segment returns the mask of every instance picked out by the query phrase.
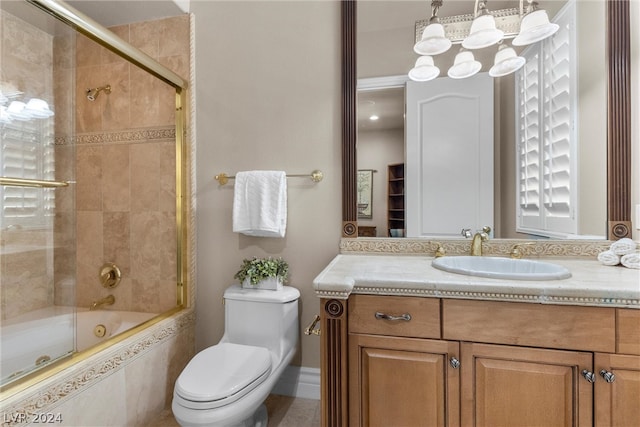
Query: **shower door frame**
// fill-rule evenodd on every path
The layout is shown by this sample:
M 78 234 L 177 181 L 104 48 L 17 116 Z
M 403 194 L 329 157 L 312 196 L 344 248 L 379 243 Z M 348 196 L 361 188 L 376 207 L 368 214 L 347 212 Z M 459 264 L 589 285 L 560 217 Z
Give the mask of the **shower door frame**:
M 124 41 L 94 20 L 63 2 L 54 0 L 24 0 L 57 19 L 133 64 L 166 83 L 175 88 L 175 124 L 176 176 L 176 239 L 177 247 L 176 307 L 161 314 L 148 321 L 110 339 L 101 345 L 71 355 L 55 363 L 48 365 L 12 382 L 0 387 L 0 402 L 5 399 L 103 350 L 107 347 L 123 340 L 154 324 L 167 318 L 184 309 L 189 307 L 188 287 L 188 174 L 187 127 L 186 114 L 188 82 L 171 70 L 156 61 L 145 53 Z

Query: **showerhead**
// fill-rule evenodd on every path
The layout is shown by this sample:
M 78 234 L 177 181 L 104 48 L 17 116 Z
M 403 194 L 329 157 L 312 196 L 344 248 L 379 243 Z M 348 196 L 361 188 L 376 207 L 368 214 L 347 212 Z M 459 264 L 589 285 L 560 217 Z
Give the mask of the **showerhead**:
M 107 84 L 107 85 L 92 89 L 87 89 L 86 94 L 87 99 L 90 101 L 95 101 L 99 95 L 100 92 L 103 91 L 107 94 L 111 94 L 111 86 Z

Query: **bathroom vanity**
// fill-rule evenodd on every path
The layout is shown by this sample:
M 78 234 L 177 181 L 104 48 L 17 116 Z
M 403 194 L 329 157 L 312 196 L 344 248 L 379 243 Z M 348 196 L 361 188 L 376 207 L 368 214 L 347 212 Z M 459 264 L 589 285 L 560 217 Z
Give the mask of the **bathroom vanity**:
M 405 253 L 391 254 L 388 247 L 377 253 L 343 251 L 315 278 L 314 287 L 321 300 L 323 426 L 398 425 L 412 426 L 531 425 L 577 425 L 581 426 L 640 425 L 640 271 L 619 267 L 602 266 L 592 257 L 557 257 L 547 260 L 570 269 L 573 277 L 560 280 L 505 280 L 475 277 L 441 271 L 430 266 L 434 257 Z M 535 252 L 542 255 L 547 249 L 538 247 Z

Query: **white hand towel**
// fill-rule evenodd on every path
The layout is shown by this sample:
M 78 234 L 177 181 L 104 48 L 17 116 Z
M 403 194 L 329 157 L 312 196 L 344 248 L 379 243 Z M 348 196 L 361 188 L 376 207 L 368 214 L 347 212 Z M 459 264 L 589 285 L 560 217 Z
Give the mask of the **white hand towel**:
M 612 266 L 618 265 L 620 262 L 620 256 L 616 255 L 613 251 L 609 250 L 608 250 L 598 254 L 597 258 L 603 265 Z
M 287 212 L 287 184 L 285 171 L 248 171 L 236 173 L 234 189 L 233 216 L 233 231 L 251 236 L 268 237 L 284 237 L 286 232 Z
M 623 238 L 611 244 L 610 249 L 617 255 L 623 255 L 635 253 L 637 245 L 632 239 L 628 238 Z
M 640 254 L 638 253 L 634 253 L 630 254 L 627 254 L 622 257 L 621 260 L 622 265 L 626 267 L 636 269 L 640 269 Z

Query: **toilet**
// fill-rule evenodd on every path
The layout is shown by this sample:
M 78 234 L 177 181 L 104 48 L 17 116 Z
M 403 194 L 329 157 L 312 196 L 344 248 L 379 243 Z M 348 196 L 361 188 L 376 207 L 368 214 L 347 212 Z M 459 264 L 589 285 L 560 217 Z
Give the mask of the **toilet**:
M 233 285 L 224 292 L 225 312 L 225 332 L 220 342 L 197 353 L 180 374 L 174 386 L 172 409 L 176 421 L 182 426 L 201 426 L 250 427 L 267 425 L 267 413 L 263 403 L 275 385 L 296 351 L 298 339 L 298 301 L 300 294 L 297 288 L 285 286 L 278 290 L 243 289 L 238 285 Z

